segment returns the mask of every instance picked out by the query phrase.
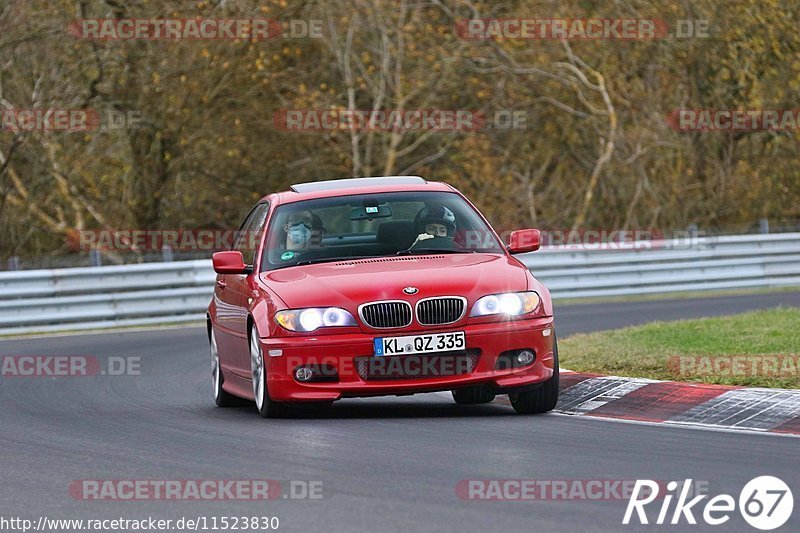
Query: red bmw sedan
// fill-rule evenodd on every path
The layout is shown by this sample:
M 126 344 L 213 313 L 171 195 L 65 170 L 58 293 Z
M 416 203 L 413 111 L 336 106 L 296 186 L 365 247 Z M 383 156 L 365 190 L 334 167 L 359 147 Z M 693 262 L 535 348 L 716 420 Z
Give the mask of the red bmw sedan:
M 542 413 L 554 408 L 558 398 L 559 365 L 550 293 L 513 254 L 539 249 L 539 230 L 512 231 L 506 246 L 485 219 L 461 193 L 449 185 L 410 176 L 331 180 L 293 185 L 289 191 L 267 195 L 250 211 L 240 228 L 233 249 L 213 255 L 217 283 L 207 318 L 215 402 L 222 407 L 244 399 L 253 400 L 263 417 L 286 416 L 292 405 L 329 404 L 342 398 L 449 391 L 458 404 L 490 403 L 498 394 L 508 394 L 513 408 L 520 413 Z

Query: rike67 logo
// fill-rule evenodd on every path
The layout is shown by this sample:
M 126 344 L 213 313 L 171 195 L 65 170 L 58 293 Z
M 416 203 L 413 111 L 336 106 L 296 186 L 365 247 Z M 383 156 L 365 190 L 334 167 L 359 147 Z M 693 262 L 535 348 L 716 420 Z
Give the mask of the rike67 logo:
M 665 493 L 660 494 L 659 489 L 664 486 L 652 480 L 636 480 L 622 523 L 626 525 L 632 523 L 651 524 L 652 514 L 649 518 L 644 508 L 659 499 L 661 505 L 654 523 L 659 525 L 668 524 L 676 525 L 683 523 L 694 525 L 698 524 L 695 512 L 709 525 L 722 525 L 729 521 L 737 506 L 737 502 L 732 495 L 722 494 L 712 497 L 703 505 L 699 505 L 708 495 L 704 494 L 688 499 L 692 493 L 692 480 L 688 479 L 680 485 L 675 480 L 667 483 Z M 751 526 L 760 530 L 773 530 L 785 524 L 791 516 L 793 508 L 793 495 L 787 484 L 777 477 L 769 476 L 759 476 L 748 482 L 738 496 L 738 509 L 745 521 Z M 677 496 L 674 508 L 670 507 Z M 657 503 L 650 510 L 658 507 Z

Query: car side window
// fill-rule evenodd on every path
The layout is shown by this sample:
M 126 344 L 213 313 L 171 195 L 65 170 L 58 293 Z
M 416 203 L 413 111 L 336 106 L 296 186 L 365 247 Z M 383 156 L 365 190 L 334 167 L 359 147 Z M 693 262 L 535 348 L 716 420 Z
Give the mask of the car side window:
M 262 203 L 254 207 L 249 214 L 238 231 L 233 246 L 233 250 L 242 252 L 245 264 L 250 265 L 254 265 L 254 258 L 257 246 L 266 221 L 269 210 L 269 203 Z

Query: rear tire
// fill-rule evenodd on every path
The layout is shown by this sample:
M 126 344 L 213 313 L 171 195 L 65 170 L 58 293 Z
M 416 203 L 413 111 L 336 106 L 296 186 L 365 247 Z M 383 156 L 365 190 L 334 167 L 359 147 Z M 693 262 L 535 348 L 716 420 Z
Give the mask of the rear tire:
M 258 340 L 258 333 L 254 324 L 251 328 L 249 341 L 250 349 L 251 371 L 255 401 L 258 412 L 265 418 L 277 418 L 285 416 L 287 411 L 286 405 L 280 402 L 273 401 L 269 395 L 267 375 L 267 366 L 264 357 L 263 351 Z
M 222 386 L 224 382 L 224 376 L 221 368 L 219 354 L 213 328 L 210 328 L 209 337 L 210 348 L 212 364 L 212 384 L 215 403 L 218 407 L 231 407 L 241 405 L 241 399 L 225 391 Z
M 553 341 L 554 363 L 554 372 L 552 377 L 533 390 L 517 393 L 509 394 L 509 398 L 514 409 L 517 413 L 524 414 L 534 414 L 548 412 L 555 408 L 558 400 L 559 392 L 559 368 L 557 340 L 554 333 Z
M 451 390 L 454 401 L 458 404 L 465 405 L 483 404 L 492 402 L 495 398 L 495 394 L 490 390 L 485 387 L 479 386 L 461 389 Z

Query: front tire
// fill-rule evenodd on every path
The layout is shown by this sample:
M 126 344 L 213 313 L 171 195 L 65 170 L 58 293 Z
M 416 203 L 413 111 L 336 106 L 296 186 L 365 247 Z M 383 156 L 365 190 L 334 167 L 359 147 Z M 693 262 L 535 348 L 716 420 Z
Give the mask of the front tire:
M 286 412 L 286 408 L 285 404 L 273 401 L 269 394 L 267 378 L 267 366 L 265 362 L 263 351 L 258 340 L 258 333 L 254 324 L 251 328 L 249 341 L 250 347 L 251 372 L 253 385 L 254 397 L 257 409 L 263 418 L 275 418 L 285 416 Z
M 212 328 L 210 328 L 209 337 L 211 357 L 212 375 L 212 384 L 215 403 L 218 407 L 230 407 L 239 405 L 241 400 L 237 397 L 225 391 L 222 386 L 224 382 L 224 377 L 221 369 L 219 353 L 214 333 Z
M 554 361 L 553 376 L 535 389 L 523 392 L 509 394 L 509 398 L 514 409 L 517 413 L 524 414 L 534 414 L 548 412 L 555 408 L 558 400 L 559 392 L 559 366 L 557 340 L 554 332 L 553 343 Z

